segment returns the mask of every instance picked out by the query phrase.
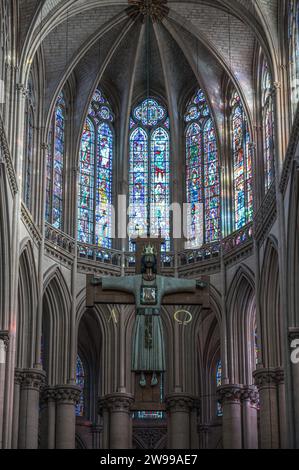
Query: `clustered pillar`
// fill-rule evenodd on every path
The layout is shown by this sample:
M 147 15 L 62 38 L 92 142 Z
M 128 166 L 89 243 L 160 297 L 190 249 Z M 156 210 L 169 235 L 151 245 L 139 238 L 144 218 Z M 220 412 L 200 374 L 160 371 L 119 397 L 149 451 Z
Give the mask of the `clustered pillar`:
M 222 423 L 223 445 L 223 449 L 254 449 L 258 448 L 257 408 L 258 404 L 258 394 L 255 386 L 247 386 L 235 384 L 229 384 L 219 387 L 217 392 L 222 405 L 223 413 Z
M 285 430 L 283 425 L 284 417 L 280 415 L 279 411 L 280 395 L 284 388 L 284 375 L 282 369 L 278 368 L 263 368 L 254 372 L 254 377 L 257 388 L 258 386 L 260 405 L 260 445 L 262 449 L 276 449 L 280 448 Z

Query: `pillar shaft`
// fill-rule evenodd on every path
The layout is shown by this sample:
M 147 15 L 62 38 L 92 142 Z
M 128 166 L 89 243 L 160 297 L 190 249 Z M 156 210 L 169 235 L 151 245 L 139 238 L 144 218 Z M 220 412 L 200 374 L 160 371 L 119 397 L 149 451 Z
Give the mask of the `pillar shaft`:
M 55 387 L 56 397 L 56 449 L 75 449 L 75 435 L 76 419 L 75 408 L 80 396 L 81 390 L 80 388 L 74 385 L 64 385 Z
M 20 393 L 19 430 L 19 449 L 37 449 L 38 447 L 39 410 L 39 399 L 40 391 L 45 379 L 45 373 L 42 371 L 34 369 L 22 370 L 23 378 Z
M 242 449 L 242 426 L 241 403 L 242 386 L 238 385 L 225 385 L 220 387 L 217 392 L 221 401 L 223 410 L 222 426 L 223 428 L 223 449 Z
M 132 449 L 132 437 L 131 414 L 131 407 L 134 401 L 134 397 L 132 395 L 123 393 L 116 393 L 114 394 L 108 395 L 103 399 L 99 399 L 99 411 L 105 414 L 106 422 L 109 416 L 109 449 Z M 104 411 L 108 411 L 108 415 Z
M 260 402 L 260 433 L 261 449 L 278 449 L 280 446 L 280 427 L 278 393 L 277 384 L 278 386 L 278 379 L 281 383 L 281 369 L 267 368 L 269 369 L 259 369 L 253 373 L 256 385 L 258 387 Z
M 170 395 L 166 398 L 166 402 L 169 415 L 169 427 L 168 431 L 169 435 L 168 437 L 170 449 L 191 449 L 191 444 L 190 433 L 191 427 L 190 416 L 193 405 L 193 400 L 192 396 L 184 394 L 178 393 Z
M 41 415 L 41 449 L 55 449 L 55 435 L 56 413 L 56 392 L 54 387 L 48 387 L 43 390 L 42 394 Z

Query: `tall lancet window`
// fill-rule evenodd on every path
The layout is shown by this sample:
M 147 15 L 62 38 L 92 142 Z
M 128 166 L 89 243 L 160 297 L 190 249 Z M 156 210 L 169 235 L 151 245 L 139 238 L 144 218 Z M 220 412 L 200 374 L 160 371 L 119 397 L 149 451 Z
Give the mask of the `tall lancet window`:
M 28 94 L 26 102 L 25 130 L 25 140 L 23 170 L 23 200 L 30 212 L 32 209 L 32 198 L 33 176 L 33 162 L 34 140 L 34 97 L 33 82 L 31 74 L 30 76 L 28 86 Z
M 83 363 L 79 355 L 77 356 L 76 367 L 76 385 L 78 385 L 79 386 L 81 391 L 79 400 L 76 406 L 76 416 L 80 417 L 84 416 L 85 408 L 85 397 L 84 395 L 86 383 L 86 378 Z
M 66 106 L 63 93 L 61 91 L 56 103 L 52 126 L 49 133 L 49 143 L 47 163 L 47 183 L 46 206 L 46 220 L 56 228 L 62 230 L 63 228 L 63 214 L 64 192 L 64 171 L 65 149 L 65 134 L 66 112 Z
M 274 115 L 273 92 L 273 86 L 272 77 L 267 63 L 264 59 L 262 73 L 262 95 L 263 129 L 264 151 L 264 168 L 265 192 L 267 192 L 273 182 L 275 175 L 275 164 L 274 153 L 275 149 L 274 144 Z
M 233 167 L 233 196 L 234 218 L 234 229 L 238 230 L 252 220 L 253 214 L 253 199 L 252 176 L 252 156 L 250 142 L 250 135 L 248 123 L 245 111 L 241 99 L 237 92 L 234 91 L 231 104 L 232 145 Z
M 85 122 L 81 141 L 80 158 L 79 196 L 78 207 L 78 240 L 83 243 L 95 245 L 104 248 L 111 248 L 112 244 L 112 192 L 113 170 L 114 144 L 114 132 L 113 127 L 114 117 L 109 103 L 102 92 L 100 90 L 96 90 L 89 109 L 88 116 Z
M 295 112 L 299 101 L 299 4 L 298 0 L 289 0 L 289 51 L 290 73 L 291 94 L 292 104 L 293 111 Z
M 188 216 L 189 238 L 188 247 L 200 246 L 204 243 L 211 243 L 219 240 L 221 231 L 220 202 L 220 171 L 217 144 L 215 128 L 212 116 L 204 94 L 202 90 L 198 90 L 191 100 L 188 104 L 185 116 L 186 128 L 186 179 L 187 201 L 190 205 Z
M 170 203 L 169 172 L 170 150 L 169 120 L 166 109 L 154 99 L 146 99 L 133 110 L 130 122 L 130 140 L 129 199 L 130 208 L 129 219 L 130 250 L 134 251 L 134 245 L 131 240 L 139 236 L 146 236 L 149 232 L 152 237 L 161 234 L 166 241 L 163 251 L 170 251 L 170 224 L 169 207 Z

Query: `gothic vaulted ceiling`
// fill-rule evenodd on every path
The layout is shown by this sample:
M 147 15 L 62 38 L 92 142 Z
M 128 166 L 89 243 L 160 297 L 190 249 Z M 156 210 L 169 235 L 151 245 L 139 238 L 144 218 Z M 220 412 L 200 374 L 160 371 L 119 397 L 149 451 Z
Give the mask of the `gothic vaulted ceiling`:
M 181 106 L 199 81 L 212 104 L 220 131 L 222 126 L 222 114 L 221 89 L 225 78 L 229 76 L 241 92 L 249 111 L 253 105 L 253 64 L 256 44 L 260 43 L 264 50 L 277 47 L 277 1 L 257 0 L 193 0 L 151 0 L 162 5 L 152 12 L 154 20 L 147 29 L 143 14 L 144 0 L 47 0 L 37 2 L 33 0 L 21 0 L 20 5 L 20 31 L 19 38 L 23 64 L 31 64 L 38 49 L 42 51 L 46 84 L 46 113 L 49 113 L 57 95 L 68 79 L 72 79 L 77 88 L 75 107 L 78 129 L 81 123 L 81 117 L 97 83 L 101 82 L 109 93 L 116 108 L 123 112 L 145 93 L 149 82 L 151 92 L 165 99 L 171 105 L 174 115 L 181 113 Z

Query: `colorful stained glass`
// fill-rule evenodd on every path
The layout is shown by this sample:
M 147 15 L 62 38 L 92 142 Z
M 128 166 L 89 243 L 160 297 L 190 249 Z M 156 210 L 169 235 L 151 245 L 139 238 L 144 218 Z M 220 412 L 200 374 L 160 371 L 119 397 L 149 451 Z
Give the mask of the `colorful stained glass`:
M 56 109 L 55 122 L 54 150 L 53 177 L 53 206 L 52 223 L 55 228 L 62 229 L 63 201 L 64 160 L 65 138 L 65 108 L 64 103 L 62 99 Z
M 92 244 L 105 248 L 111 248 L 112 242 L 112 195 L 114 140 L 114 136 L 111 124 L 114 119 L 110 106 L 102 92 L 100 90 L 96 90 L 89 108 L 89 114 L 85 123 L 81 140 L 80 159 L 80 172 L 78 209 L 79 213 L 78 218 L 78 240 L 83 243 Z
M 130 218 L 130 226 L 129 231 L 132 239 L 138 236 L 146 236 L 148 229 L 147 225 L 148 219 L 147 213 L 148 199 L 148 162 L 149 158 L 148 153 L 148 134 L 143 128 L 138 128 L 131 134 L 130 141 L 130 172 L 129 181 L 130 187 L 129 191 L 130 195 L 129 201 L 130 207 L 129 220 Z M 133 244 L 129 247 L 133 250 Z
M 65 143 L 65 120 L 66 108 L 63 93 L 60 93 L 56 103 L 53 119 L 53 123 L 49 132 L 48 141 L 47 169 L 46 206 L 46 217 L 48 222 L 52 224 L 56 228 L 62 230 L 63 226 L 63 205 L 64 183 L 64 165 Z
M 31 210 L 32 198 L 32 181 L 33 159 L 33 141 L 34 121 L 33 108 L 29 105 L 27 113 L 27 125 L 26 148 L 25 170 L 24 189 L 24 202 L 28 209 Z
M 81 391 L 79 401 L 76 406 L 76 416 L 80 417 L 84 416 L 85 409 L 84 404 L 84 398 L 85 380 L 86 382 L 84 367 L 82 361 L 79 356 L 77 356 L 76 369 L 76 384 L 80 387 Z
M 275 174 L 274 165 L 274 112 L 272 92 L 272 78 L 266 61 L 264 61 L 262 78 L 263 116 L 264 149 L 264 163 L 265 185 L 265 192 L 268 191 L 274 179 Z
M 188 124 L 186 132 L 186 177 L 187 199 L 189 206 L 187 218 L 189 232 L 187 248 L 192 248 L 196 246 L 201 246 L 204 242 L 209 243 L 220 240 L 220 173 L 217 144 L 215 128 L 213 122 L 204 94 L 202 90 L 198 90 L 192 99 L 187 109 L 185 116 L 185 120 Z
M 198 123 L 193 123 L 187 128 L 186 139 L 186 157 L 187 193 L 187 201 L 190 205 L 188 216 L 189 238 L 192 246 L 200 246 L 203 242 L 203 238 L 202 234 L 203 230 L 203 222 L 201 219 L 198 204 L 203 204 L 203 194 L 202 175 L 203 159 L 202 136 L 202 129 Z
M 163 107 L 158 104 L 156 100 L 152 99 L 146 99 L 140 105 L 136 107 L 133 113 L 134 118 L 137 122 L 141 122 L 143 126 L 147 126 L 151 127 L 155 126 L 166 118 L 166 111 Z
M 29 211 L 31 210 L 32 198 L 32 189 L 33 167 L 33 156 L 34 134 L 34 96 L 33 79 L 31 74 L 28 83 L 28 95 L 26 101 L 26 115 L 25 130 L 26 142 L 24 155 L 23 170 L 23 184 L 22 193 L 23 200 Z
M 167 417 L 165 412 L 157 411 L 138 411 L 133 413 L 133 419 L 140 420 L 163 420 Z
M 220 361 L 218 361 L 216 369 L 216 386 L 217 388 L 221 386 L 222 384 L 222 362 Z M 217 415 L 218 417 L 222 417 L 223 415 L 223 410 L 222 405 L 220 401 L 217 401 Z
M 299 4 L 298 0 L 289 0 L 289 13 L 288 17 L 289 25 L 289 52 L 290 74 L 291 93 L 291 97 L 293 113 L 297 112 L 296 111 L 299 100 Z
M 87 119 L 85 123 L 81 140 L 80 161 L 79 199 L 78 231 L 78 238 L 81 243 L 93 244 L 94 220 L 94 190 L 95 186 L 94 182 L 95 178 L 95 164 L 94 160 L 95 156 L 95 133 L 94 126 L 90 119 Z
M 215 131 L 212 119 L 209 119 L 206 123 L 204 129 L 204 183 L 205 205 L 205 240 L 210 243 L 219 240 L 220 236 L 220 179 L 217 144 Z
M 151 236 L 155 237 L 161 235 L 166 241 L 166 251 L 170 251 L 170 222 L 169 207 L 170 203 L 169 184 L 169 145 L 170 145 L 168 132 L 162 128 L 158 128 L 153 133 L 151 137 Z
M 233 176 L 234 198 L 234 220 L 235 230 L 239 230 L 251 220 L 252 220 L 253 210 L 252 179 L 252 160 L 250 144 L 250 134 L 246 115 L 240 98 L 238 94 L 234 93 L 232 101 L 232 140 L 233 162 Z
M 130 250 L 134 252 L 135 246 L 132 240 L 138 236 L 146 236 L 149 232 L 153 236 L 158 236 L 160 232 L 166 241 L 163 251 L 170 251 L 170 230 L 169 207 L 170 202 L 169 179 L 169 162 L 170 154 L 169 121 L 166 110 L 155 100 L 149 99 L 144 101 L 133 110 L 130 126 L 131 131 L 130 138 L 130 147 L 129 202 L 130 206 L 129 217 Z M 141 123 L 136 127 L 135 121 Z M 154 127 L 150 133 L 149 127 Z M 154 128 L 159 123 L 159 127 Z
M 102 123 L 98 129 L 97 169 L 97 181 L 96 208 L 96 218 L 95 243 L 99 246 L 109 248 L 111 247 L 111 236 L 112 204 L 112 172 L 113 150 L 113 135 L 108 123 Z

